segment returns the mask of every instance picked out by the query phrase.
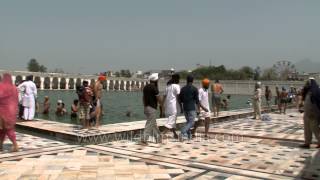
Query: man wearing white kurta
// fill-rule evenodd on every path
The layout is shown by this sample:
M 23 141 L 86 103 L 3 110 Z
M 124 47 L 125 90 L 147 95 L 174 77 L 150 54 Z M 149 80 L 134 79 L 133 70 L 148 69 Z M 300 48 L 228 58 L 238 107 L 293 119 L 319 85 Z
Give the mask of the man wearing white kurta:
M 261 82 L 257 82 L 255 86 L 255 89 L 253 99 L 254 116 L 253 119 L 257 119 L 257 120 L 261 119 L 261 101 L 262 93 L 261 86 Z
M 201 87 L 198 91 L 199 95 L 199 103 L 200 109 L 199 120 L 197 121 L 196 122 L 192 131 L 192 135 L 195 136 L 196 130 L 199 125 L 200 125 L 201 121 L 204 121 L 205 127 L 205 138 L 209 137 L 208 136 L 208 133 L 210 121 L 211 115 L 209 101 L 209 95 L 208 91 L 210 83 L 210 80 L 208 79 L 204 79 L 202 82 L 202 89 Z
M 165 127 L 173 132 L 175 138 L 178 138 L 178 136 L 176 132 L 175 132 L 177 116 L 178 109 L 177 111 L 178 98 L 180 93 L 179 78 L 180 78 L 178 74 L 174 74 L 172 77 L 172 78 L 168 83 L 165 92 L 165 114 L 168 119 L 165 125 Z
M 32 81 L 33 77 L 32 76 L 28 76 L 26 81 L 21 84 L 21 88 L 25 91 L 24 92 L 22 99 L 22 104 L 24 108 L 24 114 L 23 116 L 24 120 L 33 120 L 35 115 L 35 101 L 37 97 L 37 88 L 34 82 Z

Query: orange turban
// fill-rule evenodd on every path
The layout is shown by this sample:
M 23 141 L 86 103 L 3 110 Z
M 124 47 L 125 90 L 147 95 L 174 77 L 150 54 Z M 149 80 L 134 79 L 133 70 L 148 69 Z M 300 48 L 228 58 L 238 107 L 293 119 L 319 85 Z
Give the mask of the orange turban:
M 205 86 L 209 86 L 210 82 L 210 80 L 206 78 L 202 80 L 202 84 Z
M 106 76 L 102 76 L 101 74 L 98 78 L 99 81 L 106 81 L 107 77 L 106 79 Z

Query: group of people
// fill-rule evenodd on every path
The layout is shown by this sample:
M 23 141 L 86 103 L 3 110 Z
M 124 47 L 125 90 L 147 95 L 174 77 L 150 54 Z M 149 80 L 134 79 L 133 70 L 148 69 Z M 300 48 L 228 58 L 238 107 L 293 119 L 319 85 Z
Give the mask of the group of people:
M 302 96 L 302 88 L 298 90 L 292 86 L 290 87 L 289 91 L 284 87 L 281 88 L 281 92 L 278 86 L 276 86 L 275 89 L 274 104 L 278 107 L 278 111 L 282 114 L 286 114 L 286 111 L 288 104 L 294 104 L 295 102 L 297 109 L 303 100 Z M 253 103 L 251 104 L 251 99 L 247 102 L 253 106 L 254 112 L 254 119 L 261 119 L 261 113 L 262 95 L 262 91 L 261 82 L 257 82 L 255 85 L 254 96 L 253 94 L 252 101 Z M 265 86 L 264 97 L 265 95 L 265 100 L 267 108 L 271 109 L 273 96 L 271 90 L 269 86 Z
M 12 143 L 12 151 L 18 151 L 18 146 L 16 141 L 15 126 L 17 117 L 23 120 L 32 120 L 34 119 L 37 107 L 37 88 L 33 80 L 33 76 L 27 76 L 25 80 L 16 85 L 12 83 L 12 76 L 6 72 L 0 78 L 0 152 L 2 149 L 4 140 L 7 135 Z M 89 128 L 93 126 L 100 126 L 100 119 L 102 110 L 102 106 L 101 102 L 103 85 L 102 84 L 106 79 L 106 75 L 100 75 L 97 81 L 90 88 L 88 82 L 84 80 L 83 85 L 77 88 L 77 92 L 79 99 L 75 100 L 71 108 L 71 117 L 76 118 L 78 115 L 84 128 Z M 50 101 L 48 95 L 44 99 L 42 114 L 49 114 L 50 110 Z M 62 115 L 66 113 L 65 104 L 60 100 L 58 100 L 56 114 Z
M 63 101 L 64 100 L 59 99 L 57 102 L 55 113 L 58 116 L 63 116 L 68 114 L 68 110 L 66 109 L 65 104 Z M 44 98 L 43 107 L 42 114 L 47 115 L 50 113 L 50 106 L 51 108 L 50 98 L 47 96 L 45 96 Z M 70 115 L 72 119 L 77 118 L 78 106 L 78 99 L 76 99 L 73 102 L 72 106 L 71 104 L 71 113 Z
M 191 139 L 195 134 L 197 128 L 203 121 L 205 125 L 205 137 L 208 137 L 209 126 L 211 118 L 211 112 L 209 99 L 210 79 L 202 79 L 202 87 L 198 90 L 193 84 L 194 78 L 190 75 L 186 78 L 187 84 L 181 89 L 179 84 L 180 78 L 179 74 L 173 74 L 171 79 L 168 81 L 163 98 L 161 96 L 158 87 L 158 73 L 150 74 L 149 81 L 151 82 L 143 88 L 143 96 L 144 112 L 147 119 L 144 131 L 143 137 L 141 140 L 142 145 L 147 143 L 149 136 L 153 136 L 156 140 L 156 142 L 161 142 L 162 135 L 160 135 L 170 131 L 173 133 L 173 137 L 182 140 Z M 221 95 L 223 92 L 223 88 L 218 80 L 210 87 L 213 94 L 212 99 L 212 103 L 214 114 L 214 116 L 218 116 L 221 103 Z M 165 125 L 165 130 L 161 133 L 157 125 L 156 119 L 157 107 L 160 106 L 160 117 L 167 117 L 167 121 Z M 185 116 L 186 120 L 186 125 L 181 130 L 180 137 L 176 132 L 176 121 L 179 112 Z M 196 121 L 199 115 L 199 121 Z
M 287 103 L 296 103 L 297 107 L 301 113 L 304 113 L 303 117 L 304 127 L 304 131 L 305 143 L 300 147 L 305 148 L 310 148 L 312 143 L 312 138 L 314 134 L 317 140 L 317 148 L 320 148 L 320 90 L 319 86 L 314 78 L 310 78 L 303 87 L 298 90 L 292 86 L 288 92 L 283 86 L 281 92 L 277 86 L 276 88 L 275 105 L 277 105 L 279 110 L 280 114 L 286 114 Z M 255 89 L 253 99 L 254 115 L 253 119 L 261 119 L 261 96 L 262 98 L 261 82 L 256 82 Z M 272 93 L 268 86 L 266 86 L 265 93 L 266 102 L 269 107 L 272 99 Z
M 83 81 L 82 85 L 77 87 L 77 91 L 78 99 L 74 100 L 71 106 L 70 113 L 71 119 L 76 119 L 78 118 L 81 122 L 83 128 L 90 128 L 94 126 L 98 127 L 100 125 L 100 121 L 102 113 L 102 104 L 101 102 L 103 86 L 103 82 L 106 81 L 106 75 L 102 74 L 98 78 L 98 79 L 95 83 L 90 85 L 88 81 Z M 33 80 L 33 76 L 31 75 L 26 77 L 26 80 L 22 81 L 17 85 L 19 110 L 19 119 L 24 120 L 33 120 L 37 112 L 46 115 L 50 113 L 51 104 L 49 96 L 45 96 L 42 104 L 41 113 L 40 110 L 39 103 L 37 100 L 37 88 Z M 62 100 L 58 100 L 57 103 L 55 113 L 58 116 L 63 116 L 68 114 L 65 104 Z
M 173 137 L 182 140 L 191 139 L 194 135 L 198 126 L 204 121 L 205 133 L 205 137 L 208 137 L 209 126 L 211 118 L 211 112 L 209 104 L 209 95 L 210 79 L 202 79 L 202 87 L 198 90 L 193 84 L 193 78 L 190 74 L 187 78 L 187 83 L 181 90 L 179 83 L 180 78 L 178 74 L 173 74 L 167 85 L 163 98 L 162 98 L 158 89 L 158 74 L 154 72 L 149 78 L 150 83 L 143 88 L 143 96 L 144 112 L 147 119 L 141 143 L 146 145 L 150 135 L 155 138 L 157 143 L 161 143 L 163 134 L 169 131 L 173 132 Z M 320 148 L 320 90 L 318 85 L 314 78 L 310 78 L 303 88 L 295 93 L 292 87 L 288 93 L 284 87 L 281 92 L 276 91 L 277 93 L 275 104 L 279 106 L 280 113 L 285 112 L 286 104 L 294 101 L 299 104 L 299 107 L 304 107 L 304 121 L 305 143 L 300 147 L 309 148 L 312 142 L 312 134 L 314 134 L 318 141 L 317 148 Z M 221 104 L 221 95 L 223 92 L 223 88 L 218 80 L 213 84 L 211 85 L 212 97 L 212 102 L 213 116 L 218 116 L 219 108 Z M 254 113 L 253 119 L 261 119 L 262 86 L 260 81 L 255 84 L 254 94 L 252 98 Z M 180 108 L 180 114 L 184 114 L 186 121 L 186 125 L 181 129 L 181 133 L 179 136 L 176 131 L 176 122 L 179 111 Z M 162 133 L 157 126 L 156 116 L 158 105 L 160 108 L 160 117 L 166 117 L 165 129 Z M 267 106 L 271 107 L 272 94 L 270 88 L 266 85 L 265 95 Z
M 303 94 L 302 96 L 302 94 L 303 88 L 298 89 L 298 90 L 294 87 L 291 86 L 289 90 L 288 90 L 284 87 L 281 88 L 281 92 L 277 86 L 276 89 L 276 94 L 275 101 L 275 105 L 278 105 L 279 112 L 285 114 L 286 114 L 287 105 L 289 104 L 293 104 L 295 103 L 298 108 L 300 103 L 301 104 Z

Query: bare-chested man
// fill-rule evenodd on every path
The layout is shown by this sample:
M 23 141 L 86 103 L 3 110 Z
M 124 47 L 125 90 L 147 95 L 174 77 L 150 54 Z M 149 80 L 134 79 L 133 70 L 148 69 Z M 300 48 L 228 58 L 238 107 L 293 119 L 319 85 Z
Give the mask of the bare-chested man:
M 94 88 L 94 92 L 96 108 L 95 112 L 96 120 L 96 124 L 95 122 L 96 127 L 100 126 L 100 120 L 102 112 L 102 103 L 101 103 L 103 87 L 103 82 L 106 81 L 106 76 L 100 75 L 98 79 L 95 84 Z

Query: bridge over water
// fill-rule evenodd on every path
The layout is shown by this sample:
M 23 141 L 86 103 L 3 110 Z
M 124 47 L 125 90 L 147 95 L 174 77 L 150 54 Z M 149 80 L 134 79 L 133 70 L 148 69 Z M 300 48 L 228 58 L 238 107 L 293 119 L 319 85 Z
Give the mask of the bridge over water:
M 42 90 L 74 90 L 77 86 L 82 84 L 82 82 L 86 80 L 91 84 L 95 82 L 99 77 L 96 75 L 71 74 L 53 73 L 27 72 L 29 71 L 16 71 L 0 70 L 0 75 L 6 72 L 11 74 L 13 79 L 13 83 L 18 84 L 23 80 L 25 80 L 28 75 L 33 75 L 34 79 L 33 79 L 37 87 Z M 104 85 L 104 89 L 109 90 L 133 91 L 142 89 L 146 84 L 147 80 L 143 79 L 125 78 L 118 78 L 108 77 L 107 81 L 102 85 Z

